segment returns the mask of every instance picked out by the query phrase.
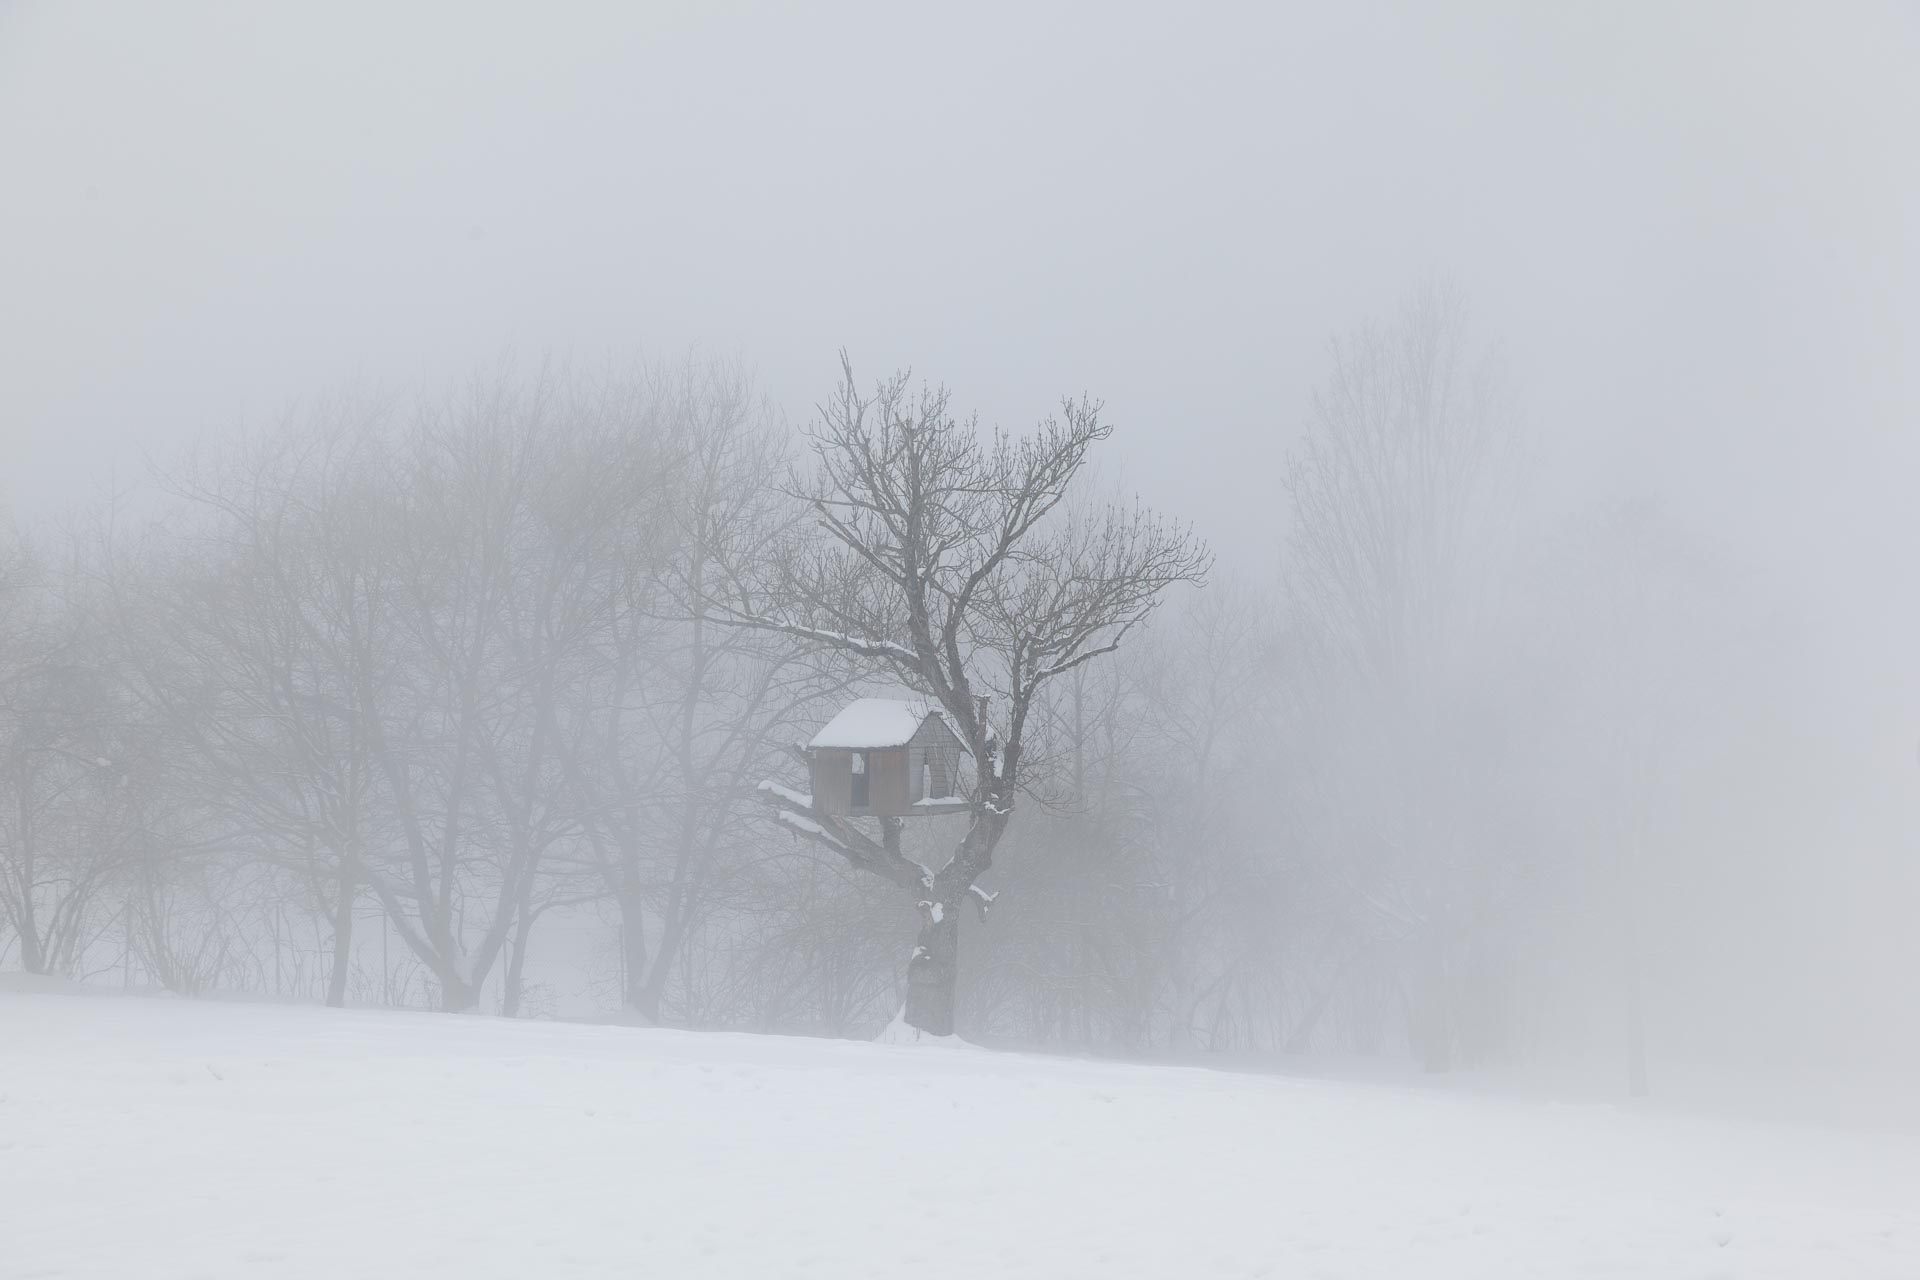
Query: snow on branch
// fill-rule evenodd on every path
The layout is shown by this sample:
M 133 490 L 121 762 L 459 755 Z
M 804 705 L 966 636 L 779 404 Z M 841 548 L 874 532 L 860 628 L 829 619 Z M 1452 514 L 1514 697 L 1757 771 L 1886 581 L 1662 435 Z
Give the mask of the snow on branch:
M 763 799 L 775 809 L 774 820 L 796 835 L 809 839 L 835 853 L 857 868 L 868 871 L 903 887 L 919 890 L 925 882 L 926 869 L 900 855 L 896 850 L 873 840 L 856 829 L 844 818 L 823 813 L 814 806 L 813 797 L 772 780 L 765 780 L 755 787 Z
M 832 840 L 825 828 L 808 818 L 788 810 L 781 810 L 774 815 L 774 820 L 801 833 L 830 842 L 842 851 L 852 854 L 837 842 Z
M 818 643 L 863 657 L 887 659 L 911 666 L 918 666 L 918 657 L 910 648 L 892 641 L 857 636 L 795 622 L 785 618 L 746 612 L 722 605 L 725 621 L 732 625 L 784 634 Z
M 761 781 L 756 789 L 803 809 L 813 809 L 813 797 L 809 794 L 800 792 L 771 779 Z

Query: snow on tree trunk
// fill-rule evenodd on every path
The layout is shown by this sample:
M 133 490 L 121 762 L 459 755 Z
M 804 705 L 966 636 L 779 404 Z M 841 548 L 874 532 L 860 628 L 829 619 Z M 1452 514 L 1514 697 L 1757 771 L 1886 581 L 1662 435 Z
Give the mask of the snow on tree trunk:
M 954 1034 L 954 1015 L 959 943 L 959 913 L 935 903 L 930 911 L 923 911 L 923 921 L 908 968 L 907 996 L 904 1017 L 909 1025 L 927 1035 L 946 1036 Z
M 621 945 L 623 949 L 624 1005 L 651 1021 L 657 1021 L 658 1001 L 652 995 L 649 960 L 646 942 L 645 903 L 637 871 L 630 867 L 624 876 L 617 902 L 621 917 Z

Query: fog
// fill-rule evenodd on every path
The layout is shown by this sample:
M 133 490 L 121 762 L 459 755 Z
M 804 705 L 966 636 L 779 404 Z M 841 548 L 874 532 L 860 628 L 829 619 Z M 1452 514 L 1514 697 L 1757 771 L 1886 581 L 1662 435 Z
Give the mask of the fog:
M 585 1017 L 625 1009 L 670 1026 L 870 1037 L 888 1025 L 1028 1048 L 1333 1074 L 1444 1068 L 1504 1085 L 1891 1126 L 1920 1122 L 1909 1085 L 1920 1064 L 1920 603 L 1913 592 L 1920 466 L 1920 11 L 1909 5 L 794 6 L 6 5 L 0 19 L 0 496 L 11 510 L 7 766 L 47 791 L 0 821 L 0 858 L 12 859 L 0 965 L 100 983 Z M 852 583 L 867 526 L 825 536 L 793 511 L 864 511 L 831 464 L 855 400 L 939 426 L 921 384 L 950 388 L 951 440 L 977 442 L 966 415 L 1019 436 L 1051 416 L 1078 473 L 1050 552 L 1154 587 L 1149 601 L 1106 599 L 1056 658 L 1126 642 L 1042 689 L 1021 683 L 1020 566 L 962 664 L 918 668 L 875 645 L 911 645 L 912 609 Z M 966 883 L 886 884 L 900 845 L 860 847 L 753 785 L 808 786 L 784 751 L 857 695 L 941 700 L 980 775 L 973 818 L 915 818 L 906 851 Z M 287 706 L 332 707 L 290 747 L 255 723 L 251 640 L 311 608 L 378 656 L 288 661 Z M 510 544 L 528 601 L 623 599 L 631 617 L 502 607 L 499 655 L 447 645 L 435 619 L 482 617 L 484 549 Z M 1107 499 L 1165 517 L 1103 560 L 1088 540 Z M 1033 766 L 1009 820 L 995 788 L 1027 696 Z M 598 826 L 627 787 L 699 839 Z M 146 751 L 153 767 L 91 782 L 23 764 Z M 477 843 L 428 875 L 418 850 L 467 811 Z M 283 749 L 312 773 L 271 796 L 247 758 Z M 59 810 L 39 856 L 81 872 L 22 870 L 28 818 Z M 66 951 L 25 946 L 33 903 L 64 918 Z M 333 945 L 334 885 L 366 914 L 356 943 Z M 907 975 L 925 954 L 948 975 L 946 1015 Z M 483 725 L 452 710 L 477 687 L 508 689 Z M 351 841 L 315 863 L 313 804 Z M 578 735 L 561 764 L 538 756 L 550 717 Z M 1340 469 L 1367 438 L 1397 462 Z M 282 958 L 281 927 L 303 930 L 304 968 Z M 968 907 L 955 960 L 946 889 Z M 84 687 L 45 689 L 53 653 Z M 1397 550 L 1352 567 L 1382 526 Z M 644 731 L 602 716 L 631 697 Z M 1099 403 L 1091 435 L 1061 401 Z

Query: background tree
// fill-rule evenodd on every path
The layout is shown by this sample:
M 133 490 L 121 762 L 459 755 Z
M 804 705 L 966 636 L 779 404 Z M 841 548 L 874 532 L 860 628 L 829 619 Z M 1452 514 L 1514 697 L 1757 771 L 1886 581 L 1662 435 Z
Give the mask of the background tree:
M 1294 523 L 1287 547 L 1285 577 L 1300 685 L 1297 725 L 1317 734 L 1317 749 L 1303 757 L 1314 779 L 1298 793 L 1318 810 L 1308 828 L 1329 880 L 1342 886 L 1355 946 L 1390 976 L 1412 1040 L 1429 1070 L 1445 1070 L 1453 1060 L 1461 975 L 1487 934 L 1477 919 L 1512 881 L 1498 864 L 1516 855 L 1508 835 L 1488 825 L 1485 765 L 1498 734 L 1498 700 L 1487 697 L 1499 590 L 1512 557 L 1517 451 L 1497 363 L 1470 348 L 1466 306 L 1457 291 L 1435 284 L 1414 292 L 1390 327 L 1365 326 L 1331 345 L 1332 367 L 1286 478 Z
M 770 766 L 831 677 L 768 635 L 717 625 L 710 615 L 713 577 L 728 555 L 756 556 L 792 525 L 769 501 L 784 458 L 766 408 L 741 372 L 728 366 L 690 364 L 646 372 L 631 410 L 648 419 L 668 474 L 644 504 L 630 501 L 616 541 L 596 559 L 609 612 L 595 639 L 593 658 L 566 696 L 565 771 L 581 819 L 580 866 L 615 912 L 620 937 L 622 1003 L 647 1021 L 660 1021 L 685 949 L 734 876 L 733 862 L 750 844 L 753 784 Z
M 10 537 L 0 544 L 0 910 L 21 968 L 30 973 L 73 975 L 90 945 L 114 922 L 108 890 L 145 845 L 128 781 L 141 765 L 138 734 L 114 677 L 110 654 L 77 597 L 86 585 L 71 555 L 54 566 L 31 547 Z

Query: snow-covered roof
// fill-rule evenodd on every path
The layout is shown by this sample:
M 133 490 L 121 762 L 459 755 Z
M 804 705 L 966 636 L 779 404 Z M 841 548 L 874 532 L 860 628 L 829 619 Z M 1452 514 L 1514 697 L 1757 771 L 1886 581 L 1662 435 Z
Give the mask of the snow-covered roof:
M 928 716 L 939 714 L 938 710 L 926 702 L 878 698 L 860 698 L 851 703 L 824 726 L 810 741 L 809 747 L 848 750 L 870 750 L 904 746 L 912 739 Z

